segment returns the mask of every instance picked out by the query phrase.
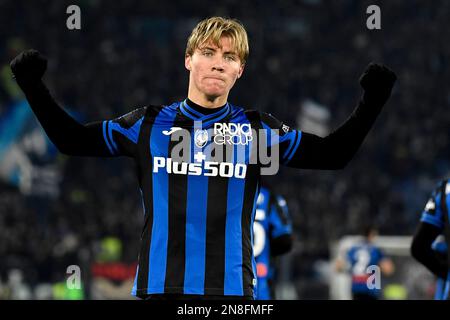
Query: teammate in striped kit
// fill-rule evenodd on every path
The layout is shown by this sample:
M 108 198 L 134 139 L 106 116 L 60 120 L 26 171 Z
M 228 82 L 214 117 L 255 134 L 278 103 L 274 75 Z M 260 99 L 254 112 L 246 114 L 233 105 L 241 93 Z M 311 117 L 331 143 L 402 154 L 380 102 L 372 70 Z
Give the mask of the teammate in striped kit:
M 448 242 L 450 238 L 449 210 L 450 202 L 450 181 L 447 179 L 440 182 L 429 199 L 421 216 L 420 223 L 414 236 L 411 246 L 411 252 L 412 256 L 426 267 L 435 275 L 440 279 L 446 279 L 443 289 L 443 294 L 435 297 L 441 300 L 450 300 L 450 275 L 449 271 L 450 267 L 450 256 L 448 252 Z M 446 254 L 436 254 L 433 244 L 438 236 L 443 234 L 447 245 L 447 250 Z
M 282 197 L 273 193 L 274 192 L 264 185 L 260 191 L 257 202 L 254 226 L 254 253 L 256 261 L 257 271 L 257 290 L 256 299 L 263 300 L 275 299 L 275 292 L 274 281 L 276 269 L 275 266 L 275 258 L 290 251 L 292 247 L 293 238 L 292 235 L 292 223 L 288 211 L 286 200 Z
M 256 280 L 256 266 L 252 247 L 255 206 L 260 187 L 260 175 L 269 164 L 258 157 L 266 145 L 273 158 L 285 165 L 298 168 L 319 169 L 341 169 L 352 159 L 389 97 L 396 78 L 394 73 L 382 65 L 371 64 L 359 80 L 364 92 L 350 118 L 334 132 L 324 138 L 292 129 L 269 114 L 253 110 L 246 110 L 228 102 L 228 93 L 243 73 L 249 52 L 247 35 L 243 26 L 235 20 L 213 17 L 202 21 L 194 28 L 188 40 L 184 64 L 189 73 L 189 83 L 187 99 L 161 106 L 145 106 L 116 119 L 82 125 L 69 116 L 54 100 L 42 80 L 47 64 L 46 59 L 36 50 L 25 51 L 12 61 L 11 67 L 17 82 L 24 92 L 33 110 L 49 137 L 61 152 L 69 155 L 109 157 L 114 156 L 129 156 L 137 162 L 139 182 L 145 209 L 145 216 L 135 284 L 132 293 L 143 298 L 222 298 L 227 297 L 253 299 Z M 189 147 L 179 149 L 176 136 Z M 260 140 L 252 133 L 256 130 L 264 134 Z M 216 160 L 223 148 L 224 158 Z

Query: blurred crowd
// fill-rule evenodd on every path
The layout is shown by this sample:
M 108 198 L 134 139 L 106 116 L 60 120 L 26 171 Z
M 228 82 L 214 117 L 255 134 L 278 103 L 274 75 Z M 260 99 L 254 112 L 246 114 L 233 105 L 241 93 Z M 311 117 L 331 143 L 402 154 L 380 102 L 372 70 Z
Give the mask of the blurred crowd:
M 0 0 L 0 298 L 47 298 L 59 290 L 54 288 L 39 296 L 34 289 L 29 294 L 15 295 L 8 284 L 20 281 L 33 289 L 43 283 L 52 285 L 65 280 L 67 265 L 80 265 L 85 283 L 84 298 L 95 298 L 92 290 L 93 264 L 106 262 L 100 259 L 103 240 L 113 237 L 121 244 L 120 257 L 106 261 L 131 265 L 136 262 L 143 215 L 134 165 L 129 159 L 70 158 L 59 154 L 49 147 L 43 152 L 46 136 L 29 129 L 34 117 L 25 114 L 24 98 L 12 79 L 9 68 L 9 61 L 24 48 L 36 48 L 50 59 L 45 82 L 61 104 L 84 122 L 114 118 L 135 108 L 149 104 L 166 104 L 184 99 L 187 94 L 188 74 L 184 67 L 184 52 L 187 38 L 197 22 L 208 16 L 220 15 L 238 18 L 246 26 L 250 41 L 250 56 L 243 76 L 231 93 L 230 100 L 233 104 L 271 113 L 291 126 L 299 128 L 306 101 L 312 101 L 331 115 L 322 125 L 330 132 L 350 115 L 361 94 L 358 78 L 370 61 L 383 62 L 396 72 L 399 80 L 388 103 L 359 151 L 348 167 L 340 171 L 316 171 L 282 168 L 277 176 L 266 178 L 286 199 L 293 219 L 297 241 L 291 261 L 291 280 L 296 283 L 299 298 L 327 298 L 325 289 L 319 285 L 315 261 L 329 259 L 329 243 L 346 234 L 354 233 L 368 221 L 376 222 L 382 235 L 411 235 L 429 194 L 437 181 L 450 173 L 449 109 L 450 105 L 450 31 L 447 26 L 450 1 L 393 0 L 388 2 L 347 0 L 208 1 L 204 0 L 180 1 L 24 1 Z M 382 30 L 366 29 L 366 9 L 371 3 L 381 6 Z M 66 7 L 75 3 L 81 7 L 82 30 L 66 29 Z M 11 123 L 15 123 L 17 134 L 11 137 Z M 24 164 L 14 169 L 9 164 Z

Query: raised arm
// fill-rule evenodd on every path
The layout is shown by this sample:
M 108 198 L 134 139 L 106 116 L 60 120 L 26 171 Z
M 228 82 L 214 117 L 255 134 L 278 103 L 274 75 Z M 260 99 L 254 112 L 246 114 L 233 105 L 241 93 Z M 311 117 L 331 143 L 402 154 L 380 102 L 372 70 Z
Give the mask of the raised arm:
M 11 62 L 11 68 L 14 76 L 18 84 L 23 91 L 33 111 L 50 139 L 61 152 L 68 155 L 81 156 L 97 156 L 101 157 L 112 156 L 104 141 L 102 122 L 93 123 L 84 125 L 80 124 L 61 108 L 51 95 L 44 83 L 42 79 L 47 67 L 47 61 L 37 50 L 29 50 L 21 53 Z
M 396 80 L 396 75 L 385 66 L 376 64 L 370 64 L 361 77 L 360 82 L 364 92 L 357 106 L 348 119 L 335 131 L 325 137 L 321 137 L 298 130 L 293 130 L 287 127 L 282 123 L 269 115 L 262 115 L 263 126 L 265 124 L 272 129 L 279 129 L 280 135 L 280 145 L 281 157 L 283 164 L 292 167 L 310 169 L 327 169 L 331 170 L 344 168 L 358 150 L 368 132 L 369 132 L 377 117 L 390 96 L 394 84 Z

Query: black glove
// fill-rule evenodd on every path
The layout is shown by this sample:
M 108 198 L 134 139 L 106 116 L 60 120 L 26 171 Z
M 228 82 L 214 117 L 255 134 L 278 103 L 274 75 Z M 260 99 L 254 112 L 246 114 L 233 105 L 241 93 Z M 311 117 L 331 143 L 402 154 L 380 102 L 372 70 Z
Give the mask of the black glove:
M 381 64 L 370 63 L 360 78 L 359 81 L 362 87 L 365 91 L 364 98 L 370 100 L 375 100 L 384 104 L 389 97 L 392 89 L 394 85 L 397 78 L 396 74 L 391 70 L 387 67 Z
M 39 83 L 43 76 L 46 70 L 47 66 L 47 61 L 45 57 L 36 50 L 33 49 L 25 51 L 21 53 L 11 61 L 10 66 L 13 74 L 17 82 L 22 89 L 25 87 Z

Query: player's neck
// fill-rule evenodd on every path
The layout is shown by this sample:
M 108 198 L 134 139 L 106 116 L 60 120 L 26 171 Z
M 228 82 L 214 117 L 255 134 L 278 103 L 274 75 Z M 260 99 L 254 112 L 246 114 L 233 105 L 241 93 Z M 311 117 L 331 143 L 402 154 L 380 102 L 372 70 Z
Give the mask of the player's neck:
M 205 115 L 207 114 L 211 114 L 217 112 L 222 109 L 226 107 L 226 104 L 223 105 L 216 108 L 206 108 L 194 102 L 188 98 L 186 100 L 186 104 L 190 107 L 199 112 Z
M 203 94 L 196 94 L 189 90 L 188 95 L 188 99 L 198 105 L 204 108 L 213 109 L 223 107 L 227 102 L 227 95 L 225 96 L 216 97 L 212 98 L 207 96 Z

